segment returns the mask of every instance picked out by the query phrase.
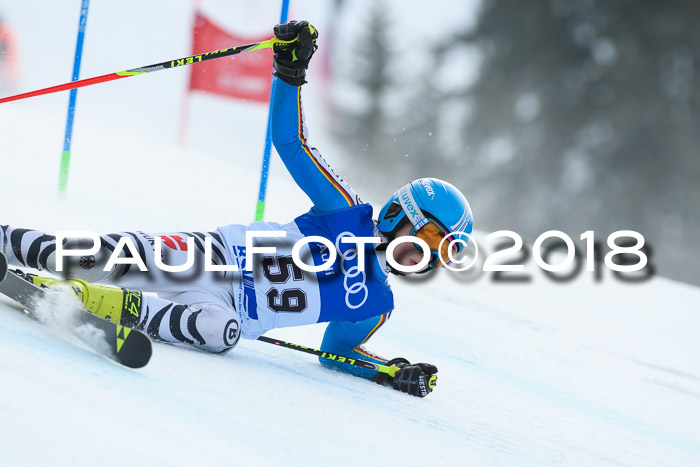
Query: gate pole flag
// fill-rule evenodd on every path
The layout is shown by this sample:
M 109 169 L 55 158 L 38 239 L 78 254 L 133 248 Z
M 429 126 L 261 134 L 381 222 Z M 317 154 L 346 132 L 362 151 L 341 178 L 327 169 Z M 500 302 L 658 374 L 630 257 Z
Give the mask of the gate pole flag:
M 71 152 L 71 143 L 75 110 L 77 97 L 77 89 L 72 89 L 70 93 L 69 100 L 63 148 L 60 165 L 58 190 L 61 192 L 66 192 L 69 171 Z M 85 31 L 89 6 L 89 0 L 82 0 L 74 62 L 72 80 L 76 82 L 79 78 L 83 47 Z
M 255 54 L 248 54 L 239 56 L 234 60 L 211 61 L 191 68 L 189 82 L 182 105 L 180 124 L 181 145 L 184 145 L 185 135 L 187 131 L 188 121 L 189 103 L 191 94 L 203 92 L 231 98 L 235 98 L 255 102 L 268 103 L 272 80 L 270 65 L 272 57 L 272 51 L 265 51 Z M 228 44 L 249 41 L 265 41 L 268 37 L 250 36 L 243 36 L 230 30 L 225 29 L 200 11 L 195 9 L 195 18 L 192 29 L 192 53 L 196 54 L 206 50 L 224 47 Z
M 273 77 L 272 85 L 270 95 L 265 144 L 262 165 L 258 200 L 256 206 L 255 221 L 262 221 L 264 218 L 267 183 L 271 150 L 271 115 L 272 97 L 274 93 L 277 81 L 277 77 Z M 283 0 L 280 18 L 280 23 L 286 22 L 288 17 L 289 4 L 289 0 Z

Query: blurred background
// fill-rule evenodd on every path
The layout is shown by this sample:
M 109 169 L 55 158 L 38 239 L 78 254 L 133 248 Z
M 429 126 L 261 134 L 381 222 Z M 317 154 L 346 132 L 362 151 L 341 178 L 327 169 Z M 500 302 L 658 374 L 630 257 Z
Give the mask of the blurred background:
M 548 229 L 562 230 L 576 240 L 582 232 L 593 229 L 602 241 L 615 230 L 630 229 L 642 233 L 653 250 L 651 261 L 660 275 L 700 285 L 700 140 L 700 83 L 697 69 L 700 57 L 700 3 L 689 0 L 654 1 L 650 0 L 457 0 L 428 4 L 415 0 L 292 0 L 290 18 L 307 19 L 320 28 L 319 51 L 312 62 L 305 93 L 312 141 L 364 199 L 378 207 L 400 184 L 423 175 L 446 178 L 466 192 L 475 215 L 475 227 L 482 231 L 513 229 L 529 242 Z M 131 138 L 140 137 L 182 145 L 216 158 L 239 158 L 245 165 L 259 165 L 265 133 L 266 104 L 193 88 L 191 70 L 176 69 L 80 90 L 76 117 L 75 144 L 94 124 L 123 130 L 123 138 L 104 142 L 128 150 Z M 204 0 L 93 2 L 87 26 L 81 77 L 91 77 L 191 54 L 196 37 L 195 11 L 223 30 L 242 38 L 269 36 L 279 16 L 280 1 Z M 0 95 L 9 95 L 69 81 L 80 4 L 78 0 L 36 1 L 36 8 L 27 8 L 26 2 L 0 0 Z M 21 108 L 65 114 L 66 93 L 22 101 Z M 37 127 L 37 136 L 56 139 L 57 163 L 63 129 L 60 123 L 55 128 Z M 259 142 L 260 154 L 236 154 L 240 137 Z M 259 124 L 259 131 L 236 132 L 234 122 L 242 117 Z M 273 160 L 271 183 L 289 178 L 278 161 Z M 269 198 L 269 206 L 285 206 L 285 199 Z M 246 197 L 253 211 L 255 193 Z
M 594 230 L 600 238 L 622 228 L 642 232 L 653 251 L 652 260 L 659 274 L 700 285 L 700 66 L 700 3 L 689 0 L 658 2 L 651 0 L 492 0 L 466 6 L 464 2 L 434 7 L 448 9 L 455 20 L 445 28 L 426 18 L 421 20 L 441 33 L 425 39 L 423 60 L 414 60 L 415 49 L 404 47 L 404 39 L 418 33 L 419 28 L 400 19 L 393 2 L 369 1 L 361 33 L 354 32 L 344 46 L 352 50 L 336 68 L 338 79 L 350 83 L 354 90 L 352 99 L 335 96 L 333 132 L 348 155 L 364 161 L 356 167 L 376 166 L 379 170 L 354 174 L 369 184 L 389 180 L 394 184 L 426 174 L 454 180 L 465 190 L 473 208 L 477 228 L 488 231 L 512 229 L 531 241 L 547 229 L 565 230 L 574 240 L 585 230 Z M 338 12 L 356 9 L 357 1 L 337 1 Z

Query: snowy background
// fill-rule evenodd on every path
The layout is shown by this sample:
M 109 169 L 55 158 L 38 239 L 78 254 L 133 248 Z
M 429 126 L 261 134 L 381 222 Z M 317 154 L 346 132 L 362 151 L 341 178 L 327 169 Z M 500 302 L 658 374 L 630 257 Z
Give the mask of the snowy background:
M 2 465 L 172 465 L 228 463 L 236 464 L 347 465 L 697 465 L 700 461 L 700 321 L 698 288 L 660 278 L 637 284 L 622 283 L 606 270 L 599 281 L 582 272 L 576 280 L 558 284 L 530 268 L 531 283 L 495 284 L 490 276 L 467 277 L 442 271 L 429 281 L 394 281 L 396 313 L 367 346 L 381 355 L 435 363 L 439 368 L 438 389 L 426 399 L 413 398 L 366 381 L 324 369 L 310 356 L 258 342 L 242 341 L 230 354 L 219 356 L 157 343 L 150 365 L 139 371 L 127 370 L 81 348 L 79 343 L 22 315 L 7 301 L 0 302 L 0 449 Z M 53 231 L 61 229 L 166 231 L 215 228 L 220 225 L 253 221 L 266 114 L 265 106 L 194 95 L 188 148 L 176 147 L 178 115 L 188 72 L 175 69 L 83 89 L 79 91 L 69 192 L 59 200 L 56 189 L 68 93 L 0 105 L 0 168 L 0 223 Z M 81 77 L 90 77 L 189 54 L 190 1 L 127 1 L 91 3 Z M 69 81 L 79 8 L 77 0 L 0 2 L 0 11 L 21 37 L 21 92 Z M 357 162 L 337 155 L 342 153 L 326 130 L 322 86 L 315 86 L 313 69 L 304 92 L 312 141 L 340 173 Z M 293 183 L 277 159 L 272 162 L 267 219 L 285 222 L 310 208 L 310 202 Z M 230 2 L 204 1 L 204 10 L 227 19 L 221 23 L 263 32 L 277 22 L 277 2 L 242 2 L 243 10 L 232 11 Z M 417 32 L 455 19 L 448 9 L 425 8 L 423 22 L 414 19 L 421 2 L 397 2 Z M 327 2 L 294 0 L 293 16 L 307 18 L 322 30 L 328 19 Z M 324 325 L 274 331 L 271 336 L 318 348 Z M 376 205 L 394 192 L 394 186 L 375 186 L 362 196 Z M 478 223 L 480 206 L 472 205 Z

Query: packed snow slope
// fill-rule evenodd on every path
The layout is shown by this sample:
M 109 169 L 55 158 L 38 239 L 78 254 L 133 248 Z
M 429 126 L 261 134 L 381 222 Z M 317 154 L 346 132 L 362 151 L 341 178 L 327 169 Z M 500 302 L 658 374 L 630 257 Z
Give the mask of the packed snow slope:
M 216 355 L 155 343 L 153 360 L 143 370 L 127 370 L 87 350 L 60 331 L 27 318 L 8 301 L 0 302 L 0 460 L 2 466 L 47 465 L 262 465 L 666 465 L 700 465 L 700 324 L 699 289 L 659 278 L 638 284 L 622 283 L 606 270 L 598 283 L 582 271 L 576 280 L 558 284 L 531 268 L 532 282 L 512 284 L 494 283 L 486 273 L 472 278 L 442 271 L 430 280 L 393 280 L 397 310 L 367 346 L 380 355 L 434 363 L 439 367 L 438 386 L 432 395 L 420 400 L 354 377 L 323 369 L 312 356 L 254 341 L 243 341 L 227 355 Z M 175 70 L 116 82 L 80 92 L 69 191 L 63 199 L 55 195 L 67 95 L 0 105 L 0 223 L 47 230 L 143 231 L 156 232 L 212 229 L 228 223 L 248 223 L 253 217 L 266 112 L 262 107 L 199 96 L 194 99 L 190 149 L 174 147 L 177 104 L 157 109 L 177 88 L 168 79 L 182 79 Z M 267 219 L 285 222 L 309 209 L 311 203 L 292 182 L 278 159 L 273 161 L 268 198 Z M 188 54 L 157 44 L 138 48 L 139 58 L 120 57 L 116 67 L 103 63 L 82 75 L 90 76 Z M 307 111 L 313 140 L 331 164 L 342 169 L 331 142 L 324 135 L 320 100 L 312 84 L 305 89 L 311 103 Z M 318 348 L 324 325 L 272 331 L 271 336 Z M 107 4 L 98 4 L 88 27 L 107 47 L 117 40 L 95 34 Z M 53 47 L 72 49 L 73 27 L 67 39 L 45 40 L 47 60 L 53 60 Z M 68 71 L 31 81 L 22 91 L 65 81 Z M 381 186 L 360 195 L 376 204 L 391 194 L 395 187 Z M 15 6 L 17 19 L 29 9 Z
M 533 282 L 526 284 L 495 284 L 485 274 L 470 282 L 444 271 L 426 282 L 395 281 L 396 310 L 389 322 L 370 341 L 369 348 L 386 356 L 436 363 L 440 370 L 437 390 L 425 399 L 414 398 L 347 375 L 323 369 L 313 357 L 253 341 L 243 341 L 228 355 L 214 355 L 157 343 L 151 363 L 141 371 L 128 370 L 83 349 L 50 328 L 29 319 L 7 303 L 0 304 L 0 447 L 4 465 L 183 464 L 221 462 L 310 465 L 371 463 L 388 465 L 465 464 L 559 464 L 691 465 L 700 462 L 700 390 L 698 289 L 658 278 L 640 285 L 623 284 L 606 272 L 599 284 L 587 277 L 557 285 L 532 270 Z M 210 229 L 225 223 L 250 221 L 254 208 L 257 158 L 255 143 L 226 161 L 87 124 L 78 140 L 69 193 L 62 201 L 55 196 L 57 144 L 62 119 L 12 105 L 0 109 L 4 144 L 0 181 L 2 223 L 45 229 L 85 229 L 103 232 L 136 229 L 151 231 Z M 310 207 L 303 194 L 288 181 L 274 179 L 269 196 L 269 219 L 286 221 Z M 319 346 L 324 326 L 277 330 L 271 335 L 309 346 Z M 231 127 L 239 129 L 246 119 L 243 115 Z

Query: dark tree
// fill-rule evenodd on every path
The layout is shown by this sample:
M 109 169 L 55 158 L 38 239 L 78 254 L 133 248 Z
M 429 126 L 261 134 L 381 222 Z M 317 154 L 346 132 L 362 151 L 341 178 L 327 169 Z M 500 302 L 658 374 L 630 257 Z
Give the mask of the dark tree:
M 353 48 L 349 63 L 342 67 L 343 78 L 351 83 L 356 98 L 348 105 L 346 96 L 341 96 L 334 110 L 334 132 L 349 158 L 359 161 L 354 179 L 363 184 L 363 192 L 375 193 L 383 197 L 394 188 L 419 176 L 446 176 L 450 171 L 443 163 L 438 143 L 441 94 L 433 85 L 434 55 L 429 55 L 425 66 L 415 66 L 410 63 L 416 54 L 423 58 L 427 51 L 408 48 L 397 39 L 411 33 L 404 24 L 394 25 L 388 20 L 390 11 L 382 0 L 372 4 L 362 33 L 352 34 L 352 40 L 343 44 Z
M 342 45 L 352 47 L 352 53 L 348 63 L 343 66 L 343 77 L 352 89 L 354 98 L 352 102 L 348 102 L 348 96 L 340 95 L 335 110 L 335 123 L 333 131 L 342 143 L 345 150 L 364 165 L 368 162 L 381 163 L 375 155 L 382 152 L 387 131 L 385 101 L 390 83 L 388 68 L 390 60 L 388 23 L 382 2 L 377 2 L 362 32 L 353 36 L 353 41 L 345 41 Z
M 700 254 L 700 82 L 699 69 L 700 59 L 700 3 L 694 0 L 491 0 L 485 1 L 475 30 L 448 40 L 442 50 L 468 45 L 478 45 L 484 56 L 480 78 L 468 91 L 448 98 L 470 107 L 463 127 L 459 171 L 472 188 L 472 204 L 481 229 L 508 227 L 531 239 L 550 228 L 565 230 L 573 236 L 592 228 L 602 237 L 618 229 L 639 230 L 655 248 L 654 260 L 661 274 L 700 284 Z

